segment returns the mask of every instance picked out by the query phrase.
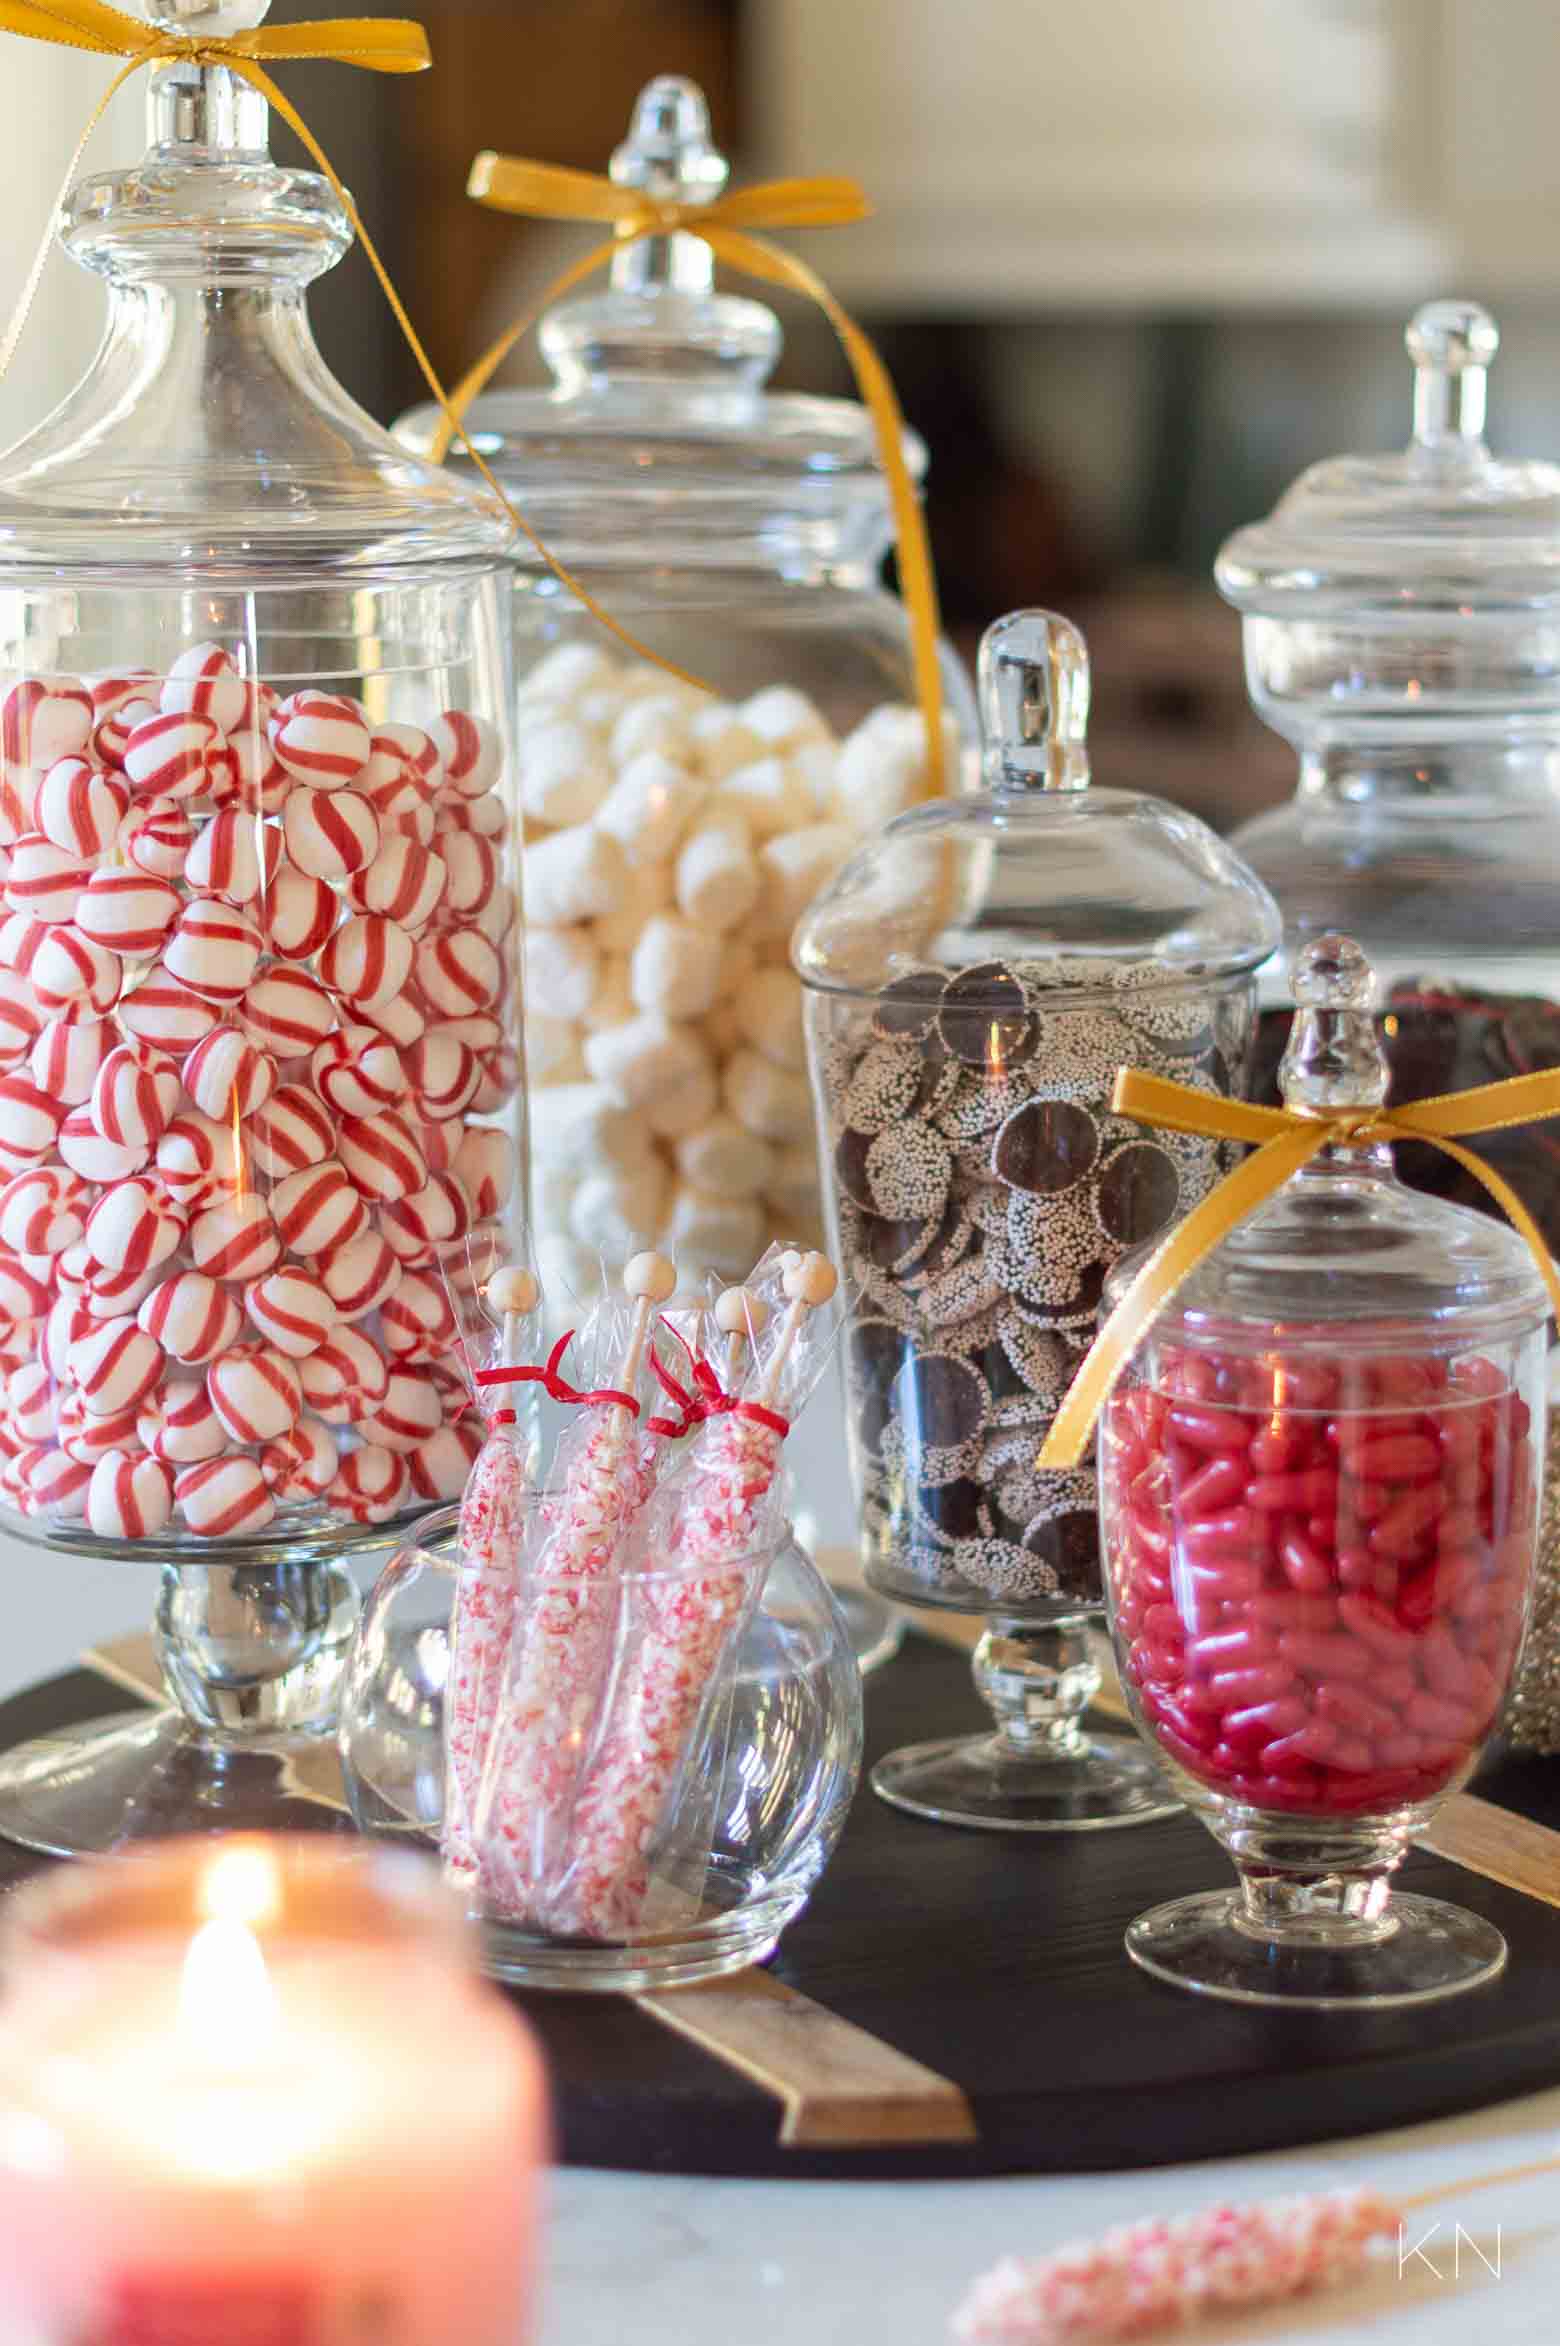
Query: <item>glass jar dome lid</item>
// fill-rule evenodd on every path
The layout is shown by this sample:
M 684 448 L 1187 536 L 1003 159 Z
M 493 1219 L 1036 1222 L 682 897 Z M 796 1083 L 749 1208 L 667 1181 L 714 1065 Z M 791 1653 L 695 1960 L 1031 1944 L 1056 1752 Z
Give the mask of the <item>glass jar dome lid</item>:
M 1243 1221 L 1182 1281 L 1156 1329 L 1174 1343 L 1257 1353 L 1281 1345 L 1286 1360 L 1306 1351 L 1336 1359 L 1342 1328 L 1350 1352 L 1444 1353 L 1538 1328 L 1550 1312 L 1547 1290 L 1526 1242 L 1502 1220 L 1410 1190 L 1397 1178 L 1387 1146 L 1329 1145 Z M 1382 1106 L 1391 1080 L 1372 1014 L 1374 976 L 1366 957 L 1352 940 L 1331 934 L 1309 943 L 1297 958 L 1293 982 L 1295 1017 L 1278 1080 L 1286 1105 L 1300 1112 Z M 1142 1251 L 1124 1259 L 1107 1283 L 1107 1306 L 1114 1303 L 1143 1265 Z
M 431 465 L 395 441 L 328 373 L 312 337 L 305 301 L 307 284 L 342 258 L 354 234 L 347 213 L 324 177 L 271 162 L 266 99 L 227 67 L 179 60 L 154 68 L 148 98 L 149 152 L 131 169 L 80 181 L 64 203 L 58 235 L 73 260 L 108 280 L 108 330 L 85 377 L 54 412 L 0 457 L 0 573 L 23 582 L 64 572 L 110 580 L 185 569 L 213 579 L 265 580 L 503 559 L 514 525 L 477 481 Z M 144 14 L 187 37 L 232 35 L 260 24 L 269 0 L 145 0 Z
M 919 996 L 989 964 L 1020 971 L 1026 982 L 1051 992 L 1198 987 L 1253 971 L 1277 947 L 1282 929 L 1276 904 L 1246 864 L 1204 824 L 1163 799 L 1091 785 L 1086 745 L 1090 669 L 1083 636 L 1068 620 L 1043 610 L 1011 613 L 987 631 L 978 656 L 985 785 L 979 792 L 918 807 L 895 819 L 851 860 L 803 918 L 793 942 L 793 960 L 805 983 L 816 990 L 874 995 L 897 988 L 911 1018 Z
M 870 417 L 857 400 L 771 392 L 765 388 L 783 342 L 779 320 L 765 304 L 714 290 L 714 257 L 700 238 L 677 233 L 640 239 L 613 255 L 607 286 L 559 303 L 541 319 L 539 344 L 555 379 L 550 389 L 487 390 L 472 402 L 463 420 L 478 450 L 500 475 L 523 483 L 528 513 L 543 519 L 557 507 L 553 532 L 575 547 L 591 530 L 582 500 L 628 499 L 636 508 L 677 512 L 676 500 L 786 500 L 802 509 L 864 499 L 886 518 L 887 498 Z M 698 87 L 679 76 L 660 76 L 645 87 L 636 104 L 628 139 L 611 157 L 610 177 L 662 200 L 692 205 L 716 199 L 726 185 L 730 165 L 711 143 L 707 105 Z M 404 445 L 422 452 L 434 446 L 443 419 L 430 402 L 408 411 L 395 428 Z M 915 478 L 926 470 L 925 445 L 907 430 L 904 457 Z M 622 526 L 622 506 L 603 525 L 603 536 Z
M 1494 319 L 1474 303 L 1441 299 L 1419 309 L 1405 333 L 1415 372 L 1412 439 L 1400 453 L 1328 458 L 1303 472 L 1268 518 L 1237 531 L 1219 554 L 1214 575 L 1224 596 L 1243 612 L 1293 618 L 1345 617 L 1352 612 L 1371 623 L 1441 611 L 1464 618 L 1541 609 L 1560 603 L 1560 465 L 1538 460 L 1510 461 L 1493 456 L 1484 437 L 1488 369 L 1500 342 Z

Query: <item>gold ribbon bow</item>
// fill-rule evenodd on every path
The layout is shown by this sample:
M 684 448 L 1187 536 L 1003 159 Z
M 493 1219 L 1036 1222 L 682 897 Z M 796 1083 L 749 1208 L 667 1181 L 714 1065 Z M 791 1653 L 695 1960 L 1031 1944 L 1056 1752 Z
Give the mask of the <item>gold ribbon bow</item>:
M 757 184 L 704 203 L 667 202 L 593 174 L 485 152 L 477 155 L 467 190 L 478 201 L 513 214 L 610 226 L 611 239 L 560 274 L 533 305 L 489 348 L 455 388 L 449 404 L 458 418 L 547 308 L 606 264 L 624 243 L 682 232 L 702 240 L 717 258 L 741 274 L 800 293 L 824 312 L 844 349 L 872 420 L 894 519 L 901 585 L 909 620 L 916 691 L 926 730 L 928 776 L 934 793 L 943 774 L 942 685 L 938 653 L 939 621 L 935 579 L 921 506 L 903 454 L 904 421 L 890 376 L 872 344 L 809 265 L 754 231 L 843 225 L 868 217 L 871 206 L 858 183 L 843 177 L 793 178 Z M 434 449 L 438 458 L 447 452 L 451 430 L 448 422 Z
M 1560 1280 L 1542 1232 L 1509 1183 L 1454 1137 L 1521 1125 L 1560 1113 L 1560 1071 L 1530 1074 L 1397 1107 L 1298 1112 L 1220 1098 L 1133 1067 L 1118 1072 L 1112 1110 L 1154 1127 L 1222 1140 L 1261 1144 L 1155 1248 L 1097 1335 L 1050 1429 L 1037 1461 L 1044 1470 L 1077 1466 L 1099 1414 L 1134 1351 L 1188 1276 L 1233 1229 L 1324 1148 L 1414 1139 L 1441 1150 L 1481 1184 L 1529 1246 L 1559 1316 Z
M 414 21 L 389 18 L 332 18 L 294 25 L 264 26 L 226 38 L 183 33 L 169 26 L 146 24 L 102 0 L 0 0 L 0 29 L 45 43 L 127 59 L 93 109 L 72 153 L 40 244 L 0 345 L 0 378 L 10 363 L 31 311 L 49 252 L 53 218 L 75 178 L 88 142 L 118 90 L 138 71 L 154 65 L 179 61 L 225 66 L 254 87 L 298 137 L 339 200 L 451 436 L 458 436 L 497 504 L 561 582 L 615 637 L 636 653 L 681 677 L 687 673 L 656 654 L 612 618 L 555 558 L 500 486 L 479 452 L 472 446 L 354 202 L 316 137 L 271 75 L 266 64 L 284 60 L 328 60 L 379 73 L 416 73 L 432 63 L 426 30 Z

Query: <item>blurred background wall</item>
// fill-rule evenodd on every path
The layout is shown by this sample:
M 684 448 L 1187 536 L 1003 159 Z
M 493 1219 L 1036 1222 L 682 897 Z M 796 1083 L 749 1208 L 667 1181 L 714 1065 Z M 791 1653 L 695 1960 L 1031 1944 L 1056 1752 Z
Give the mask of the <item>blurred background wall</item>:
M 803 241 L 880 340 L 933 456 L 930 509 L 949 624 L 966 645 L 996 612 L 1022 601 L 1061 601 L 1085 620 L 1096 657 L 1097 770 L 1112 779 L 1165 790 L 1225 823 L 1288 789 L 1290 758 L 1245 712 L 1235 625 L 1207 584 L 1211 557 L 1230 528 L 1267 508 L 1303 463 L 1333 451 L 1400 444 L 1409 434 L 1409 376 L 1400 335 L 1413 306 L 1434 293 L 1472 294 L 1497 310 L 1505 339 L 1491 393 L 1491 438 L 1510 453 L 1559 450 L 1560 12 L 1542 0 L 944 0 L 485 0 L 427 0 L 436 71 L 396 82 L 327 67 L 283 72 L 371 218 L 439 366 L 451 377 L 586 235 L 481 213 L 462 194 L 470 156 L 482 145 L 603 169 L 643 81 L 668 69 L 698 78 L 739 175 L 813 169 L 854 171 L 878 205 L 869 225 Z M 0 191 L 12 232 L 0 265 L 0 300 L 9 299 L 103 69 L 97 61 L 9 41 L 0 60 L 8 106 Z M 316 305 L 326 353 L 367 407 L 388 418 L 421 388 L 358 255 Z M 58 398 L 91 350 L 98 290 L 56 259 L 27 340 L 0 392 L 0 438 Z M 789 313 L 783 381 L 847 391 L 845 371 L 817 318 Z M 142 99 L 127 91 L 93 145 L 90 168 L 135 155 Z M 299 0 L 276 0 L 275 19 L 320 13 Z

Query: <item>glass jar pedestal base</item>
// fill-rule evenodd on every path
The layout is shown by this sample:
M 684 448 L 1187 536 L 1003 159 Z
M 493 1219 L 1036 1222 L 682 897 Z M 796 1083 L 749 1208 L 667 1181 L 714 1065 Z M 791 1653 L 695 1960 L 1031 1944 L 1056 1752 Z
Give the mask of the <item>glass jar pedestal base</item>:
M 1220 1999 L 1296 2009 L 1379 2009 L 1430 2002 L 1486 1984 L 1500 1975 L 1507 1961 L 1507 1942 L 1491 1923 L 1447 1902 L 1408 1894 L 1394 1895 L 1374 1923 L 1325 1918 L 1274 1930 L 1240 1888 L 1181 1898 L 1150 1909 L 1131 1924 L 1124 1940 L 1129 1957 L 1143 1969 L 1169 1984 Z
M 1080 1721 L 1102 1683 L 1085 1616 L 1079 1615 L 1044 1624 L 1004 1617 L 994 1618 L 972 1658 L 976 1688 L 998 1722 L 996 1732 L 908 1746 L 884 1758 L 870 1771 L 872 1787 L 888 1804 L 937 1821 L 987 1830 L 1022 1832 L 1086 1831 L 1135 1824 L 1180 1813 L 1182 1807 L 1150 1752 L 1131 1734 L 1086 1735 Z

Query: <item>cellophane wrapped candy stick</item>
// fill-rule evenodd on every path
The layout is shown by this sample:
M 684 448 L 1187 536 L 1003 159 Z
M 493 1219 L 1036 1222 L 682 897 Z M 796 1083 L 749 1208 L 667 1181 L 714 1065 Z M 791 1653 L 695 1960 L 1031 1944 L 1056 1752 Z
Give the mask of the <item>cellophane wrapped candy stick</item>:
M 632 1585 L 646 1615 L 639 1634 L 626 1641 L 596 1749 L 589 1760 L 570 1824 L 568 1868 L 548 1916 L 558 1930 L 598 1939 L 622 1939 L 640 1923 L 649 1887 L 652 1842 L 730 1636 L 755 1588 L 754 1560 L 772 1533 L 782 1501 L 777 1472 L 789 1420 L 778 1405 L 812 1382 L 798 1338 L 810 1315 L 831 1301 L 839 1281 L 824 1256 L 790 1254 L 780 1277 L 788 1307 L 768 1346 L 753 1345 L 755 1364 L 733 1406 L 712 1417 L 697 1438 L 687 1471 L 652 1510 L 637 1548 L 647 1576 Z M 717 1320 L 739 1345 L 745 1331 L 756 1337 L 760 1315 L 742 1289 L 717 1306 Z
M 459 1566 L 451 1624 L 444 1713 L 445 1793 L 441 1843 L 447 1871 L 457 1881 L 469 1880 L 477 1871 L 474 1835 L 479 1792 L 508 1666 L 524 1528 L 524 1504 L 529 1486 L 527 1451 L 516 1410 L 507 1403 L 503 1381 L 489 1383 L 492 1371 L 476 1375 L 477 1390 L 498 1397 L 462 1500 L 458 1534 Z M 487 1308 L 501 1317 L 502 1334 L 495 1371 L 499 1378 L 518 1367 L 542 1299 L 536 1278 L 522 1265 L 507 1265 L 492 1274 L 484 1290 Z
M 555 1517 L 523 1563 L 508 1674 L 481 1788 L 476 1833 L 482 1893 L 494 1912 L 512 1919 L 537 1919 L 539 1892 L 559 1847 L 610 1652 L 617 1597 L 617 1549 L 655 1486 L 658 1444 L 638 1429 L 636 1392 L 652 1314 L 676 1289 L 676 1267 L 662 1255 L 647 1252 L 630 1259 L 622 1281 L 633 1310 L 613 1388 L 592 1396 L 559 1446 L 551 1482 Z

